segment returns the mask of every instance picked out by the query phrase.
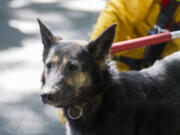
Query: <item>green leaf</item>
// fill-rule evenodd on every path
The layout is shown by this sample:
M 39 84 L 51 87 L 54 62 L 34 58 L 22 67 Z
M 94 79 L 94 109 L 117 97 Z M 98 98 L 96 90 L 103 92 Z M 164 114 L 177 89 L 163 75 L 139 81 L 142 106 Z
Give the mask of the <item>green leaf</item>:
M 175 0 L 178 2 L 180 2 L 180 0 Z

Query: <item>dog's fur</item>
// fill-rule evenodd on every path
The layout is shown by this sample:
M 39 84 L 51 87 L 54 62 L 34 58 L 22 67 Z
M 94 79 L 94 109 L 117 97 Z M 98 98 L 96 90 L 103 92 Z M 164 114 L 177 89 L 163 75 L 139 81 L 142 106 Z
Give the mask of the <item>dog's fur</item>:
M 115 33 L 115 25 L 112 25 L 95 40 L 89 42 L 75 41 L 66 41 L 55 37 L 40 20 L 39 21 L 42 39 L 44 46 L 43 58 L 44 64 L 44 70 L 42 80 L 43 84 L 42 93 L 41 95 L 44 102 L 57 107 L 61 107 L 68 122 L 69 128 L 69 135 L 151 135 L 177 135 L 180 131 L 180 56 L 180 52 L 175 53 L 156 63 L 150 68 L 139 71 L 122 72 L 118 73 L 115 68 L 106 62 L 109 50 L 113 41 Z M 79 114 L 78 111 L 82 110 L 82 115 L 76 119 L 72 119 L 68 113 L 68 109 L 76 106 L 77 106 L 81 109 L 73 111 L 73 108 L 71 113 Z

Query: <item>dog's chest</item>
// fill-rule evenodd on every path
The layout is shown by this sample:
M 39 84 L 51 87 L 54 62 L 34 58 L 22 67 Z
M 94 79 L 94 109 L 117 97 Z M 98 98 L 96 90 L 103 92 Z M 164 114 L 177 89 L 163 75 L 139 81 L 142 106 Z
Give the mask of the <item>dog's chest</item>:
M 78 131 L 73 130 L 70 126 L 68 122 L 66 125 L 66 135 L 97 135 L 94 133 L 91 132 L 93 131 L 87 131 L 86 133 L 82 133 Z

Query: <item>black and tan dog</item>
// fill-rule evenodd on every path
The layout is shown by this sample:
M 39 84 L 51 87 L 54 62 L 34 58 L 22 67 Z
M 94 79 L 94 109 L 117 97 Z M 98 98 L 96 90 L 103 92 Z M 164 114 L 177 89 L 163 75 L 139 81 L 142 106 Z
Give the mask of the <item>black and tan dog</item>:
M 70 41 L 62 40 L 53 36 L 53 35 L 39 19 L 39 21 L 42 40 L 44 47 L 43 57 L 44 65 L 44 71 L 42 79 L 43 86 L 41 95 L 43 102 L 54 106 L 61 107 L 68 122 L 68 134 L 71 135 L 178 135 L 180 132 L 180 54 L 179 52 L 167 57 L 164 59 L 155 63 L 152 67 L 141 71 L 134 71 L 118 73 L 111 65 L 106 62 L 110 48 L 114 38 L 116 25 L 112 25 L 95 40 L 89 42 L 79 41 Z

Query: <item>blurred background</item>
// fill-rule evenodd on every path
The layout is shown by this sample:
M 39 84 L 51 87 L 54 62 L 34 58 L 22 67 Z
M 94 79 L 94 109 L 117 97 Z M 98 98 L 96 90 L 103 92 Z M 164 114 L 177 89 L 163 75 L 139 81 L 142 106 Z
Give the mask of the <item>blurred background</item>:
M 39 29 L 36 18 L 40 18 L 53 32 L 54 34 L 66 39 L 76 39 L 89 40 L 92 30 L 100 11 L 103 9 L 107 1 L 103 0 L 0 0 L 0 135 L 65 135 L 65 127 L 61 125 L 58 119 L 57 113 L 55 108 L 42 104 L 39 94 L 41 86 L 40 80 L 42 69 L 42 46 L 40 38 Z

